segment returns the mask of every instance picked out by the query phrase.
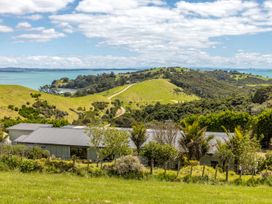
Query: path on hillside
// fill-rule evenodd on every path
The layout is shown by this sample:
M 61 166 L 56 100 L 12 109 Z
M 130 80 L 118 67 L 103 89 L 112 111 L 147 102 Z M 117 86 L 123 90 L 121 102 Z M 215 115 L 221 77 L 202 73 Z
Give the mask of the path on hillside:
M 136 84 L 131 84 L 129 85 L 122 90 L 108 97 L 109 101 L 110 100 L 115 97 L 121 94 L 126 91 L 130 88 Z M 117 118 L 125 114 L 126 113 L 126 109 L 124 107 L 120 107 L 120 108 L 117 112 L 115 118 Z
M 117 113 L 116 111 L 116 116 L 113 118 L 117 118 L 125 114 L 126 113 L 126 109 L 124 107 L 120 107 L 120 109 L 118 109 Z
M 110 100 L 115 97 L 121 94 L 126 91 L 130 88 L 136 84 L 130 84 L 130 85 L 126 87 L 122 90 L 108 97 L 109 101 Z

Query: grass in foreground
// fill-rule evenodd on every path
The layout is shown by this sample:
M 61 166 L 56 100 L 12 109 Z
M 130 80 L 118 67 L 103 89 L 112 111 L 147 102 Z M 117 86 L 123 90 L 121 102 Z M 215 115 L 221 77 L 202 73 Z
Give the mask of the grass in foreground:
M 29 203 L 85 203 L 140 203 L 138 204 L 147 203 L 178 203 L 266 203 L 271 203 L 272 197 L 271 188 L 267 187 L 253 187 L 219 186 L 164 182 L 154 181 L 146 181 L 128 180 L 113 178 L 87 178 L 69 175 L 33 174 L 23 174 L 15 172 L 0 172 L 0 203 L 18 203 L 22 204 Z

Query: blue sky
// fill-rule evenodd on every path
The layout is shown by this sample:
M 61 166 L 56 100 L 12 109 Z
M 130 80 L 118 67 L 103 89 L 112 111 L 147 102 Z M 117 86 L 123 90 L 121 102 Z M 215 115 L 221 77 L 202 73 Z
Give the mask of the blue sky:
M 0 67 L 58 68 L 104 68 L 119 67 L 117 68 L 168 66 L 201 67 L 213 67 L 224 68 L 228 67 L 249 68 L 272 68 L 272 0 L 249 1 L 237 0 L 218 0 L 214 1 L 188 0 L 68 0 L 14 0 L 10 1 L 0 0 L 0 63 Z

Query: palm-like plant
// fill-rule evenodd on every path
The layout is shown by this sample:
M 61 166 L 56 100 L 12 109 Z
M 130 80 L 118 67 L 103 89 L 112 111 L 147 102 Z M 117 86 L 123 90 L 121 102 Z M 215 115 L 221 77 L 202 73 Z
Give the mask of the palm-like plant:
M 182 135 L 179 141 L 179 143 L 184 152 L 185 151 L 186 151 L 190 160 L 198 160 L 208 152 L 210 147 L 209 143 L 213 138 L 215 136 L 210 136 L 206 137 L 206 127 L 201 127 L 198 121 L 194 121 L 193 124 L 186 122 L 183 123 L 182 131 L 181 133 Z
M 141 147 L 145 142 L 147 139 L 146 129 L 144 125 L 145 124 L 139 123 L 132 126 L 133 129 L 131 133 L 131 139 L 134 143 L 136 147 L 137 152 L 139 155 Z
M 248 130 L 246 129 L 244 130 L 239 127 L 236 127 L 233 135 L 231 134 L 226 130 L 225 131 L 228 136 L 229 140 L 225 143 L 228 149 L 232 152 L 234 160 L 236 171 L 238 170 L 238 166 L 242 167 L 244 170 L 248 170 L 255 167 L 256 165 L 256 159 L 257 155 L 256 152 L 258 152 L 260 147 L 259 142 L 254 135 L 252 130 Z

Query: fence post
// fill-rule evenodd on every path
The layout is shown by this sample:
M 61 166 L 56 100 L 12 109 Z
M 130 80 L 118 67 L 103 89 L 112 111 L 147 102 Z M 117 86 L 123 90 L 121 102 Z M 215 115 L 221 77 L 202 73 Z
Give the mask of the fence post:
M 218 166 L 216 164 L 215 171 L 215 177 L 214 177 L 216 181 L 217 177 Z
M 191 165 L 190 174 L 191 177 L 193 173 L 193 165 Z
M 182 163 L 178 160 L 177 174 L 176 178 L 177 176 L 177 179 L 180 173 L 180 171 L 181 167 L 180 169 L 181 164 L 179 163 Z
M 205 166 L 204 164 L 202 171 L 202 177 L 204 177 L 205 171 Z
M 229 178 L 229 167 L 230 166 L 226 165 L 226 182 L 228 182 Z
M 154 163 L 154 159 L 151 159 L 151 162 L 150 167 L 151 165 L 150 170 L 150 174 L 153 174 Z

